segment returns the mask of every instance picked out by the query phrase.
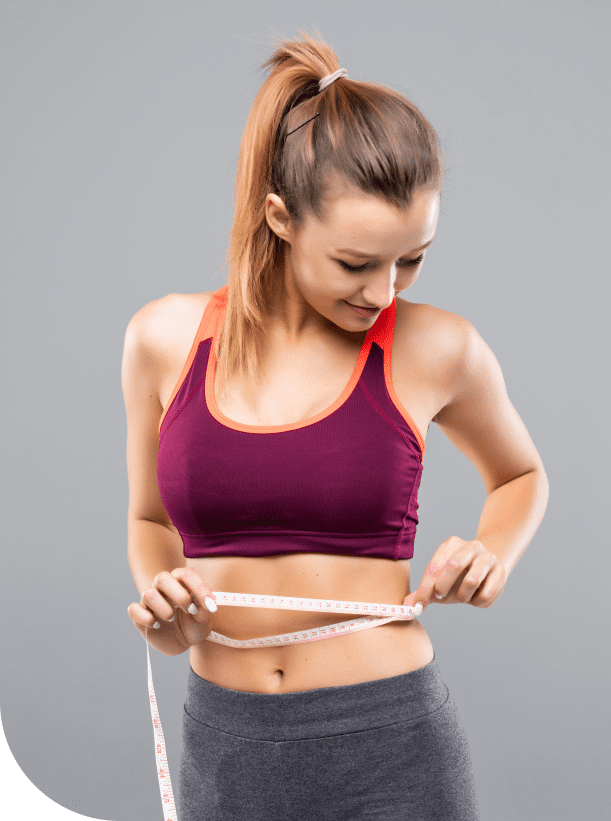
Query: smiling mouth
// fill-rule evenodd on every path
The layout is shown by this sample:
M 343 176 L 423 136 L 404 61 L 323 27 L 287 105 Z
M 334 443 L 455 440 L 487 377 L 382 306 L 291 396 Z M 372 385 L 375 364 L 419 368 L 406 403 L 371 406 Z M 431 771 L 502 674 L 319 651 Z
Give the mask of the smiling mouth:
M 346 300 L 344 300 L 347 304 L 352 306 L 361 310 L 367 310 L 365 311 L 375 312 L 379 310 L 378 308 L 372 308 L 361 306 L 355 305 L 351 303 L 350 303 Z

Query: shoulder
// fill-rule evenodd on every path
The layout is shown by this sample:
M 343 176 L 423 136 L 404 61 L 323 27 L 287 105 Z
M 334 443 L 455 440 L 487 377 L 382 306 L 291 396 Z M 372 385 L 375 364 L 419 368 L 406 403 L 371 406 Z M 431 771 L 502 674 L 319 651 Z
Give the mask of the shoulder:
M 128 326 L 139 332 L 148 336 L 153 340 L 160 334 L 167 332 L 168 326 L 177 325 L 193 314 L 202 313 L 214 292 L 203 292 L 191 294 L 172 293 L 149 302 L 137 311 L 131 318 Z
M 430 420 L 439 424 L 440 416 L 445 408 L 453 402 L 465 383 L 465 375 L 469 370 L 469 363 L 474 363 L 476 350 L 482 350 L 483 341 L 470 321 L 461 315 L 429 304 L 412 303 L 397 296 L 396 330 L 399 334 L 398 346 L 403 356 L 422 382 L 426 382 L 436 398 L 436 413 Z
M 169 376 L 180 370 L 187 357 L 203 314 L 214 292 L 205 292 L 193 294 L 172 293 L 147 303 L 134 314 L 128 324 L 125 334 L 122 365 L 122 377 L 124 384 L 140 380 L 159 396 Z
M 162 356 L 173 351 L 183 338 L 190 338 L 192 342 L 204 311 L 214 292 L 203 292 L 191 294 L 171 293 L 163 297 L 150 301 L 137 311 L 130 320 L 126 332 L 126 343 L 136 344 L 152 355 Z
M 420 372 L 435 380 L 441 394 L 450 400 L 457 373 L 467 353 L 470 340 L 475 329 L 467 319 L 455 313 L 424 303 L 413 303 L 397 296 L 396 301 L 397 306 L 395 326 L 395 333 L 398 337 L 397 344 L 409 361 L 417 365 Z
M 488 493 L 505 483 L 528 472 L 539 469 L 545 473 L 541 458 L 523 422 L 508 395 L 501 367 L 493 351 L 470 321 L 453 313 L 435 309 L 421 312 L 424 328 L 430 322 L 431 331 L 428 336 L 432 349 L 426 355 L 431 363 L 431 372 L 442 381 L 445 397 L 432 419 L 446 436 L 474 465 L 480 474 Z M 426 313 L 430 319 L 424 319 Z

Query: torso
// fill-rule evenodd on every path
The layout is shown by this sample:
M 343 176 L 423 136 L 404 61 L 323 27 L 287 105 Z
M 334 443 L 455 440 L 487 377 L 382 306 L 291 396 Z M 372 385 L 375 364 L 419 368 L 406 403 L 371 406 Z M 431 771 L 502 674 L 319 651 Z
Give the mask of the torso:
M 343 636 L 295 645 L 241 649 L 206 641 L 190 648 L 190 664 L 197 675 L 222 687 L 248 692 L 281 693 L 352 684 L 399 675 L 425 666 L 433 659 L 433 647 L 424 627 L 416 620 L 395 622 Z M 299 553 L 265 557 L 227 557 L 185 558 L 186 565 L 196 568 L 211 590 L 401 604 L 410 591 L 410 561 L 340 555 Z M 346 332 L 300 352 L 269 348 L 262 366 L 265 377 L 256 414 L 240 397 L 239 385 L 230 384 L 221 402 L 216 384 L 214 393 L 219 410 L 230 419 L 243 424 L 264 426 L 288 424 L 309 418 L 329 407 L 346 387 L 365 337 L 365 331 L 351 335 Z M 392 379 L 397 396 L 426 441 L 429 424 L 447 402 L 449 386 L 442 370 L 448 354 L 447 319 L 455 315 L 429 305 L 412 303 L 398 297 L 392 352 Z M 165 358 L 159 370 L 159 400 L 164 410 L 182 371 L 211 292 L 174 296 L 158 327 Z M 221 607 L 211 617 L 212 630 L 239 640 L 318 627 L 344 621 L 336 615 L 258 608 Z

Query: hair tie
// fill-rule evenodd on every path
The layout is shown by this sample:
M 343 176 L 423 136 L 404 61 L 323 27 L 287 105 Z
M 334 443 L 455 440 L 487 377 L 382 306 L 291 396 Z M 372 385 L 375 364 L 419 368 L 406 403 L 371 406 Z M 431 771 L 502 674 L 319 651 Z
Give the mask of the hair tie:
M 347 71 L 345 68 L 341 68 L 336 71 L 322 78 L 319 82 L 319 92 L 321 92 L 329 85 L 337 79 L 347 75 Z
M 341 68 L 336 71 L 327 75 L 319 80 L 319 93 L 321 92 L 336 80 L 347 75 L 347 71 L 345 68 Z M 288 136 L 315 118 L 319 114 L 317 113 L 311 118 L 290 131 L 286 136 Z

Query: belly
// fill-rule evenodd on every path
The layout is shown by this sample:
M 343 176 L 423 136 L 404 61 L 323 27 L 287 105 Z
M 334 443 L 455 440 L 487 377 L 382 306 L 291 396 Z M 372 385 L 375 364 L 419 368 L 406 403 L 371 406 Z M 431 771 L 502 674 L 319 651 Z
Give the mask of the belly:
M 246 692 L 280 693 L 359 683 L 403 674 L 424 666 L 433 659 L 433 647 L 424 627 L 415 619 L 411 621 L 398 621 L 346 635 L 301 644 L 247 649 L 233 648 L 207 641 L 190 648 L 190 664 L 197 675 L 222 687 Z M 197 570 L 211 590 L 222 590 L 231 592 L 401 604 L 410 591 L 410 560 L 395 561 L 379 558 L 298 553 L 267 557 L 211 557 L 185 560 L 187 565 Z M 241 640 L 318 627 L 348 620 L 337 615 L 297 611 L 225 606 L 219 605 L 217 612 L 211 615 L 211 629 L 231 638 Z

